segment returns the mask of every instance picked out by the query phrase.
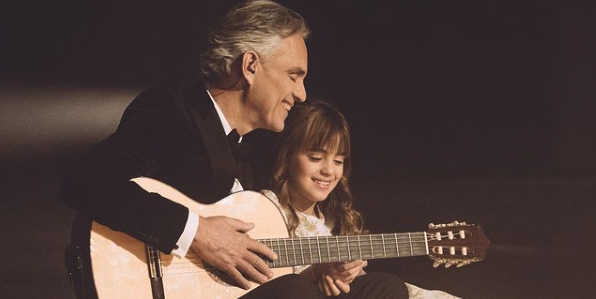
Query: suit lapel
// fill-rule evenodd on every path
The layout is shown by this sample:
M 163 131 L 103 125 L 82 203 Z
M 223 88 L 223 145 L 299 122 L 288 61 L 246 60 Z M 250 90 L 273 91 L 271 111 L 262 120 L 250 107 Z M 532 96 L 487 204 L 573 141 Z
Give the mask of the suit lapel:
M 186 103 L 190 109 L 190 115 L 194 124 L 201 135 L 208 159 L 211 165 L 211 170 L 212 184 L 210 190 L 208 199 L 214 201 L 222 198 L 228 195 L 232 187 L 235 178 L 239 177 L 236 163 L 225 134 L 222 124 L 210 98 L 202 84 L 196 84 L 185 92 L 185 99 Z

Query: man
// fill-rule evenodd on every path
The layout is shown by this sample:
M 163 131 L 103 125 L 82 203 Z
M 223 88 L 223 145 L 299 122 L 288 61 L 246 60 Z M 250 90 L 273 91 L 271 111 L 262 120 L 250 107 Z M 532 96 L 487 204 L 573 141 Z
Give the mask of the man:
M 213 203 L 233 192 L 251 187 L 251 167 L 243 167 L 247 162 L 236 162 L 226 135 L 244 135 L 258 128 L 281 132 L 286 117 L 295 103 L 305 101 L 306 95 L 303 81 L 307 73 L 307 51 L 305 42 L 310 32 L 302 17 L 293 11 L 271 1 L 250 1 L 237 5 L 209 30 L 207 48 L 201 58 L 201 72 L 205 82 L 183 89 L 156 89 L 143 92 L 127 107 L 117 131 L 90 151 L 65 177 L 62 187 L 62 196 L 65 202 L 81 214 L 114 230 L 123 232 L 166 253 L 184 257 L 191 250 L 203 260 L 226 273 L 242 287 L 249 288 L 249 279 L 263 284 L 272 278 L 272 273 L 261 257 L 276 259 L 275 253 L 265 246 L 249 238 L 245 233 L 252 228 L 251 224 L 225 217 L 205 217 L 192 213 L 185 207 L 153 193 L 148 193 L 129 179 L 142 176 L 155 178 L 172 186 L 191 198 L 202 203 Z M 278 294 L 288 298 L 300 298 L 306 296 L 321 296 L 313 293 L 317 286 L 303 286 L 296 274 L 289 279 L 277 279 L 246 295 L 265 298 L 285 290 L 288 294 Z M 297 288 L 304 292 L 292 291 Z

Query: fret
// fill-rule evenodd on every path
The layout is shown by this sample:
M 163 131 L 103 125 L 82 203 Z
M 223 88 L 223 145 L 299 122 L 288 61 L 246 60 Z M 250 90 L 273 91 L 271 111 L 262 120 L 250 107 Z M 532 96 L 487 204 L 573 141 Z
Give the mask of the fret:
M 269 244 L 270 243 L 273 250 L 278 256 L 278 260 L 271 261 L 272 267 L 276 267 L 280 257 L 279 250 L 279 242 L 277 239 L 278 246 L 277 244 L 277 248 L 274 243 L 274 240 L 269 240 Z
M 275 250 L 272 245 L 271 240 L 257 240 L 262 243 L 271 249 L 275 252 Z M 274 261 L 265 260 L 269 267 L 276 265 L 274 263 Z
M 279 239 L 276 239 L 277 243 L 277 246 L 275 251 L 278 255 L 278 259 L 279 260 L 273 261 L 275 267 L 276 263 L 281 263 L 282 256 L 281 253 L 280 243 Z M 281 267 L 281 264 L 280 265 Z
M 281 252 L 280 240 L 279 239 L 276 239 L 272 240 L 272 245 L 275 240 L 276 243 L 275 250 L 274 250 L 277 254 L 278 255 L 278 259 L 274 261 L 274 265 L 276 266 L 280 266 L 283 265 L 282 262 L 282 258 L 283 256 Z
M 347 243 L 348 260 L 350 260 L 351 262 L 352 258 L 351 259 L 350 245 L 349 236 L 345 237 L 347 238 L 346 241 L 347 239 L 346 245 Z
M 270 247 L 277 255 L 278 253 L 278 259 L 279 257 L 278 250 L 275 246 L 273 242 L 275 240 L 271 240 L 270 238 L 269 242 L 271 247 Z M 268 266 L 273 267 L 277 266 L 276 265 L 276 261 L 274 260 L 270 261 L 267 261 L 268 265 Z
M 358 246 L 357 235 L 346 236 L 346 241 L 348 253 L 349 260 L 353 261 L 354 260 L 360 259 L 359 255 L 358 254 Z
M 384 246 L 385 254 L 387 258 L 395 257 L 394 252 L 394 248 L 392 247 L 396 244 L 393 243 L 393 239 L 391 234 L 385 234 L 384 237 Z
M 284 265 L 282 263 L 283 259 L 282 261 L 283 256 L 281 250 L 281 248 L 280 239 L 277 239 L 278 255 L 278 260 L 280 264 L 280 266 Z
M 316 262 L 321 263 L 321 255 L 319 246 L 318 241 L 316 238 L 313 238 L 313 243 L 312 243 L 314 248 L 314 252 L 313 256 L 317 255 L 316 256 L 318 260 L 318 261 Z
M 428 255 L 429 253 L 429 249 L 427 239 L 428 241 L 427 237 L 427 233 L 425 231 L 424 233 L 424 238 L 425 250 L 425 254 Z
M 327 255 L 328 261 L 329 262 L 331 262 L 331 256 L 329 243 L 329 239 L 327 236 L 326 241 L 327 249 L 328 257 Z
M 313 263 L 312 252 L 312 247 L 310 247 L 310 238 L 306 238 L 307 241 L 308 239 L 308 252 L 310 255 L 310 259 L 308 260 L 311 265 Z
M 340 260 L 343 261 L 349 261 L 349 251 L 348 253 L 346 252 L 347 248 L 347 236 L 341 236 L 339 241 L 340 243 Z
M 396 249 L 397 257 L 400 257 L 399 249 L 399 245 L 397 233 L 393 234 L 395 235 Z
M 371 249 L 369 245 L 365 244 L 368 243 L 370 243 L 370 239 L 371 235 L 363 235 L 361 239 L 363 247 L 362 246 L 363 253 L 362 257 L 365 259 L 372 259 L 372 252 L 369 250 Z
M 360 235 L 357 236 L 358 251 L 359 259 L 362 259 L 363 258 L 362 255 L 360 241 Z
M 386 258 L 386 256 L 384 244 L 383 234 L 372 235 L 373 238 L 372 241 L 374 245 L 374 255 L 378 258 Z
M 275 249 L 271 248 L 273 247 L 273 244 L 271 244 L 271 240 L 265 240 L 268 241 L 269 244 L 268 245 L 266 241 L 265 246 L 266 246 L 270 248 L 275 252 Z M 267 262 L 269 264 L 271 263 L 267 260 L 264 262 Z M 268 264 L 267 266 L 269 266 Z
M 319 255 L 319 262 L 322 263 L 323 263 L 322 258 L 320 244 L 320 240 L 318 235 L 316 238 L 317 242 L 317 246 Z
M 402 234 L 401 238 L 400 239 L 400 243 L 402 244 L 402 248 L 400 250 L 400 254 L 403 256 L 411 256 L 411 246 L 405 246 L 407 245 L 411 245 L 411 240 L 409 236 L 409 234 Z
M 293 238 L 291 239 L 290 240 L 292 244 L 292 250 L 293 258 L 294 258 L 293 260 L 293 264 L 291 265 L 296 265 L 297 263 L 296 253 L 294 240 L 296 239 Z
M 412 244 L 411 233 L 408 233 L 410 248 L 410 252 L 412 256 L 413 254 L 413 248 Z
M 372 258 L 374 259 L 374 252 L 372 240 L 372 236 L 373 235 L 369 236 L 370 245 Z
M 303 241 L 299 240 L 300 251 L 302 260 L 302 265 L 306 264 L 305 262 L 304 253 L 303 249 L 302 242 Z
M 387 234 L 383 234 L 382 236 L 381 234 L 382 244 L 383 256 L 384 258 L 388 258 L 393 257 L 392 252 L 389 251 L 392 249 L 392 244 L 390 243 L 391 239 L 391 236 Z
M 288 252 L 287 247 L 287 239 L 284 239 L 284 244 L 285 254 L 287 262 L 288 267 L 290 265 Z
M 338 254 L 338 261 L 342 261 L 341 256 L 341 250 L 339 242 L 339 240 L 338 236 L 335 236 L 335 238 Z

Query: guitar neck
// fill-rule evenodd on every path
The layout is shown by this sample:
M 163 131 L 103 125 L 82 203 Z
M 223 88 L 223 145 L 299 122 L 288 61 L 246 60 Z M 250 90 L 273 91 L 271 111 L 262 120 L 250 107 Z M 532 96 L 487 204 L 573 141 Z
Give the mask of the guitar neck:
M 376 234 L 366 235 L 301 237 L 295 238 L 263 239 L 257 240 L 266 245 L 278 254 L 278 260 L 266 262 L 270 268 L 336 262 L 346 262 L 360 259 L 365 260 L 429 255 L 428 249 L 427 236 L 425 232 L 412 232 L 410 233 Z

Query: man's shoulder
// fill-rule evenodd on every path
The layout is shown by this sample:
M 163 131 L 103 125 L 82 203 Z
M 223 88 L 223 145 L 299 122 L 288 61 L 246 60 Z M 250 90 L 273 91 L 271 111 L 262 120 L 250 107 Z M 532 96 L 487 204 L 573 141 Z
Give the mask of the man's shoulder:
M 136 100 L 154 99 L 165 100 L 182 99 L 189 96 L 197 96 L 206 93 L 204 87 L 198 83 L 187 85 L 164 85 L 148 88 L 142 91 L 135 99 Z
M 196 106 L 201 110 L 209 109 L 205 105 L 199 103 L 206 102 L 208 96 L 204 88 L 201 84 L 195 84 L 191 85 L 165 85 L 148 88 L 139 93 L 131 102 L 129 108 L 145 107 L 161 110 L 169 110 L 173 111 L 182 109 L 186 110 L 190 104 Z

